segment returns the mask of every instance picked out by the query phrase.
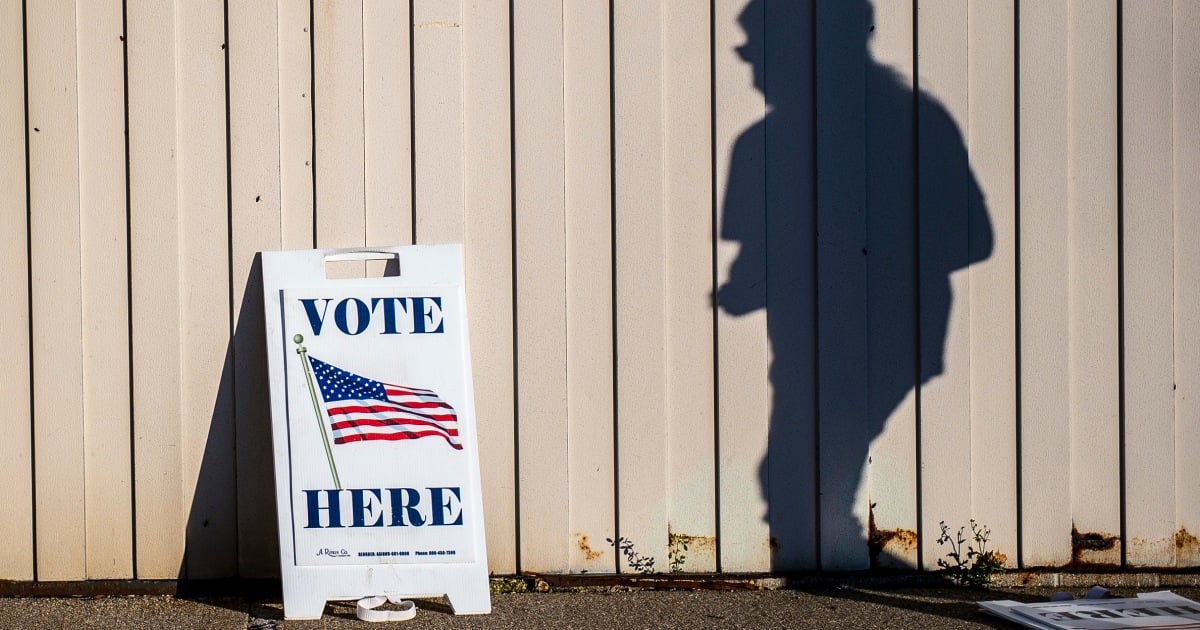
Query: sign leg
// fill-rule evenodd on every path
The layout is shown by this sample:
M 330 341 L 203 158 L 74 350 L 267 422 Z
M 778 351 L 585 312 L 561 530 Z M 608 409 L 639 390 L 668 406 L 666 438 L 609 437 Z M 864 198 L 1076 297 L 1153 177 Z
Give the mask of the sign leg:
M 446 593 L 446 598 L 453 609 L 455 615 L 484 614 L 489 614 L 491 610 L 490 594 L 487 588 L 481 589 L 472 584 L 472 587 L 465 587 Z
M 284 600 L 285 620 L 316 620 L 322 618 L 326 602 L 323 598 L 302 598 L 298 596 L 289 597 L 285 591 Z

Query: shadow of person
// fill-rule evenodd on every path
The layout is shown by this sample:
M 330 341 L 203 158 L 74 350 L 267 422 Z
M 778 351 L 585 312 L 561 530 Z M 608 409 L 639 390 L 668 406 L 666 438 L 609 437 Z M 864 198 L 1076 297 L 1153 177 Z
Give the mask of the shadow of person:
M 871 445 L 907 396 L 919 396 L 921 385 L 943 372 L 943 355 L 952 300 L 951 274 L 989 257 L 993 245 L 984 199 L 970 169 L 962 134 L 945 108 L 929 94 L 913 90 L 912 82 L 873 58 L 868 46 L 875 24 L 873 7 L 866 0 L 820 3 L 750 1 L 738 17 L 747 40 L 735 50 L 753 70 L 754 87 L 763 93 L 768 109 L 765 117 L 741 133 L 733 146 L 721 210 L 720 238 L 740 246 L 716 297 L 717 306 L 734 317 L 765 309 L 772 356 L 769 374 L 772 392 L 767 451 L 758 471 L 772 542 L 773 570 L 866 569 L 873 559 L 868 543 L 868 500 L 860 496 Z M 916 426 L 906 438 L 917 449 Z

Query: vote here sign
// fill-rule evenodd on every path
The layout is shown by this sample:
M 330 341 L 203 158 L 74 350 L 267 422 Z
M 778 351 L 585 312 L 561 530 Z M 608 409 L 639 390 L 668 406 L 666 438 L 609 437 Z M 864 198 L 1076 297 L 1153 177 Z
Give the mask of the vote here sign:
M 486 560 L 461 255 L 459 246 L 409 246 L 378 252 L 270 252 L 262 254 L 272 386 L 273 429 L 286 617 L 317 617 L 326 600 L 385 595 L 447 595 L 456 612 L 488 611 Z M 325 279 L 324 260 L 374 256 L 396 256 L 400 274 L 391 278 Z

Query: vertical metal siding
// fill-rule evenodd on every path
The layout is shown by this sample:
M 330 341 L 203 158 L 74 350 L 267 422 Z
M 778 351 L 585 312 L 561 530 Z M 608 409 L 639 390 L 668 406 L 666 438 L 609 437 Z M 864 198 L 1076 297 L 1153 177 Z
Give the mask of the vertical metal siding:
M 918 222 L 914 221 L 918 170 L 911 168 L 896 168 L 898 164 L 912 165 L 919 139 L 912 124 L 916 113 L 911 95 L 916 75 L 914 63 L 928 63 L 928 51 L 915 52 L 917 26 L 914 15 L 924 20 L 944 18 L 954 3 L 940 3 L 914 13 L 914 2 L 895 2 L 875 6 L 874 31 L 868 30 L 868 48 L 876 63 L 892 69 L 894 77 L 875 71 L 868 81 L 868 151 L 868 203 L 877 219 L 868 225 L 867 248 L 868 299 L 871 303 L 890 304 L 888 317 L 871 317 L 868 326 L 869 359 L 867 389 L 882 394 L 868 396 L 869 432 L 876 435 L 870 444 L 867 469 L 868 535 L 872 540 L 868 561 L 875 566 L 916 566 L 918 562 L 918 503 L 921 481 L 918 477 L 918 440 L 938 436 L 931 426 L 918 435 L 918 400 L 914 387 L 919 346 L 916 331 L 918 267 L 915 263 Z M 960 455 L 956 449 L 925 449 L 921 451 L 934 469 L 938 462 Z M 942 40 L 964 42 L 966 33 L 951 27 L 943 29 Z M 931 38 L 920 41 L 921 46 L 931 47 Z M 940 439 L 955 439 L 951 433 Z
M 168 3 L 131 3 L 127 8 L 127 99 L 128 115 L 131 334 L 133 394 L 133 439 L 136 576 L 151 579 L 173 577 L 179 573 L 184 551 L 187 501 L 183 495 L 182 462 L 183 453 L 181 399 L 185 386 L 180 297 L 186 264 L 180 255 L 181 219 L 189 210 L 181 197 L 180 144 L 196 138 L 183 134 L 187 121 L 181 121 L 177 91 L 186 66 L 177 39 L 177 7 Z M 46 424 L 44 417 L 35 416 L 35 427 Z
M 519 525 L 519 569 L 529 571 L 565 570 L 568 562 L 569 480 L 567 476 L 569 431 L 572 420 L 568 415 L 567 384 L 572 375 L 567 371 L 567 320 L 571 313 L 566 298 L 566 242 L 563 81 L 564 77 L 562 31 L 564 5 L 556 2 L 514 3 L 512 15 L 514 204 L 516 314 L 516 387 L 518 478 L 516 515 Z M 593 498 L 610 507 L 613 496 Z
M 128 574 L 132 567 L 131 507 L 132 491 L 129 439 L 130 381 L 126 365 L 128 354 L 128 301 L 123 299 L 128 278 L 126 224 L 126 180 L 123 123 L 123 43 L 112 34 L 122 32 L 117 2 L 79 4 L 78 23 L 92 26 L 79 31 L 80 168 L 81 302 L 82 313 L 83 393 L 85 424 L 85 471 L 86 553 L 88 578 L 117 578 Z M 206 390 L 204 403 L 211 413 L 211 397 Z M 216 337 L 227 335 L 226 329 L 219 329 Z M 115 358 L 122 369 L 111 369 Z
M 515 504 L 513 418 L 513 279 L 510 146 L 508 58 L 508 8 L 502 3 L 412 0 L 411 11 L 411 84 L 401 89 L 411 97 L 412 171 L 412 236 L 420 243 L 464 242 L 472 343 L 481 360 L 503 367 L 491 379 L 476 371 L 476 413 L 493 421 L 479 428 L 480 450 L 494 448 L 498 451 L 481 456 L 483 483 L 494 492 L 484 492 L 485 510 L 498 527 L 487 530 L 487 544 L 494 572 L 512 573 L 519 566 L 514 545 L 517 512 Z M 368 218 L 368 244 L 387 242 Z M 403 82 L 404 68 L 397 68 L 397 74 L 372 79 L 394 84 Z M 384 206 L 375 210 L 374 220 L 382 224 L 390 220 Z M 396 10 L 395 4 L 381 2 L 378 11 Z M 381 32 L 380 41 L 395 34 Z M 391 124 L 408 124 L 410 120 L 397 120 Z M 402 31 L 407 25 L 403 19 L 397 28 Z M 409 165 L 395 164 L 401 171 Z
M 490 420 L 478 427 L 485 506 L 490 570 L 504 575 L 517 570 L 516 530 L 517 526 L 514 384 L 514 331 L 512 172 L 511 55 L 496 53 L 510 48 L 510 8 L 504 3 L 477 0 L 464 5 L 464 29 L 473 35 L 464 38 L 464 134 L 472 141 L 464 142 L 465 182 L 465 201 L 468 212 L 465 240 L 466 269 L 472 288 L 468 295 L 474 364 L 499 366 L 487 372 L 479 371 L 474 383 L 477 414 Z
M 815 143 L 816 226 L 817 400 L 820 567 L 832 569 L 860 569 L 868 565 L 868 551 L 862 543 L 866 539 L 869 513 L 868 497 L 858 490 L 866 464 L 866 446 L 871 438 L 868 373 L 870 363 L 868 301 L 868 225 L 870 216 L 868 154 L 872 130 L 867 88 L 875 69 L 866 48 L 872 9 L 865 1 L 841 5 L 817 2 L 815 11 L 816 69 L 812 91 L 816 100 Z M 911 177 L 912 163 L 893 165 L 900 179 Z M 777 337 L 787 335 L 769 325 L 773 351 Z M 777 397 L 789 384 L 771 381 Z M 769 292 L 766 306 L 769 323 L 773 316 Z M 722 414 L 720 421 L 726 424 L 735 414 Z M 915 331 L 903 329 L 902 336 L 913 336 Z M 890 135 L 878 139 L 886 143 Z M 772 418 L 787 423 L 787 418 Z
M 235 438 L 232 401 L 212 393 L 228 390 L 232 376 L 227 368 L 225 342 L 230 336 L 228 171 L 226 150 L 225 31 L 222 8 L 198 3 L 180 3 L 177 21 L 190 27 L 179 31 L 176 42 L 181 59 L 176 94 L 179 117 L 177 147 L 179 216 L 177 227 L 179 235 L 179 353 L 181 380 L 179 398 L 181 490 L 180 518 L 185 527 L 186 555 L 184 570 L 189 578 L 220 577 L 237 570 L 236 546 L 227 543 L 236 537 L 236 470 L 233 458 L 226 456 L 215 462 L 210 454 L 231 452 Z
M 994 223 L 985 204 L 975 208 L 980 191 L 967 159 L 966 135 L 969 128 L 969 79 L 968 4 L 952 0 L 918 2 L 916 86 L 921 92 L 916 109 L 917 201 L 916 255 L 918 259 L 920 380 L 930 371 L 937 374 L 920 384 L 919 402 L 921 473 L 921 519 L 919 531 L 925 534 L 922 562 L 931 567 L 943 553 L 929 537 L 938 530 L 939 522 L 964 525 L 972 516 L 973 425 L 970 419 L 971 373 L 970 267 L 972 260 L 971 221 L 981 219 L 988 224 L 980 227 L 990 232 Z M 948 311 L 944 303 L 947 288 L 952 298 Z M 927 365 L 941 363 L 940 373 Z M 966 210 L 948 210 L 957 206 Z
M 1007 554 L 1010 564 L 1018 564 L 1018 519 L 1017 346 L 1017 227 L 1016 110 L 1016 20 L 1015 1 L 996 2 L 973 0 L 969 3 L 968 28 L 968 129 L 964 129 L 971 168 L 980 187 L 991 219 L 993 246 L 988 263 L 970 266 L 970 352 L 971 388 L 972 516 L 992 528 L 995 547 Z M 930 566 L 931 557 L 939 552 L 927 552 L 925 566 Z
M 1200 6 L 1193 3 L 1176 3 L 1173 28 L 1174 72 L 1174 170 L 1176 177 L 1174 204 L 1174 259 L 1175 331 L 1174 340 L 1175 390 L 1177 525 L 1177 565 L 1190 567 L 1200 564 L 1200 548 L 1191 532 L 1200 531 L 1200 488 L 1193 480 L 1200 478 L 1200 458 L 1188 456 L 1200 447 L 1200 390 L 1200 370 L 1195 369 L 1200 363 L 1200 275 L 1200 214 L 1194 210 L 1200 203 L 1200 180 L 1187 174 L 1200 172 L 1200 39 L 1191 36 L 1200 25 Z
M 1067 39 L 1070 45 L 1067 68 L 1068 203 L 1069 347 L 1069 390 L 1071 449 L 1071 523 L 1077 539 L 1086 536 L 1109 540 L 1121 533 L 1119 315 L 1117 113 L 1117 6 L 1100 6 L 1078 1 L 1068 5 Z M 1116 543 L 1096 549 L 1077 549 L 1072 556 L 1075 561 L 1112 565 L 1121 564 L 1122 544 Z
M 736 298 L 765 304 L 766 267 L 765 263 L 766 215 L 764 208 L 764 133 L 760 122 L 767 110 L 762 92 L 752 89 L 754 71 L 738 57 L 737 46 L 753 43 L 764 50 L 764 6 L 731 1 L 713 3 L 713 164 L 715 228 L 715 292 L 718 303 L 727 299 L 716 290 L 735 281 L 741 288 Z M 770 564 L 770 528 L 767 522 L 763 494 L 772 492 L 770 483 L 763 487 L 764 472 L 761 465 L 770 419 L 769 350 L 766 313 L 761 309 L 735 317 L 726 309 L 716 309 L 716 418 L 717 496 L 719 569 L 726 571 L 748 571 Z M 816 492 L 803 488 L 813 500 L 800 513 L 812 515 Z M 787 537 L 802 545 L 801 539 L 785 534 L 780 544 L 788 544 Z M 735 195 L 741 200 L 735 207 L 727 201 Z M 816 546 L 815 535 L 806 544 Z M 737 417 L 739 422 L 719 421 Z M 739 172 L 735 181 L 734 164 Z
M 1068 200 L 1067 196 L 1068 176 L 1066 89 L 1067 42 L 1065 38 L 1067 3 L 1032 3 L 1019 4 L 1019 143 L 1019 250 L 1020 412 L 1021 521 L 1022 563 L 1036 565 L 1062 565 L 1070 560 L 1070 539 L 1063 534 L 1070 528 L 1069 476 L 1060 474 L 1063 454 L 1070 452 L 1068 276 Z
M 985 523 L 1012 566 L 1200 566 L 1196 407 L 1198 314 L 1195 173 L 1200 157 L 1199 9 L 1191 2 L 850 1 L 539 2 L 320 0 L 304 3 L 0 1 L 0 313 L 5 352 L 0 395 L 16 403 L 1 422 L 0 471 L 10 508 L 0 515 L 0 579 L 44 580 L 258 577 L 278 574 L 257 251 L 417 242 L 465 242 L 490 568 L 497 573 L 634 571 L 606 538 L 624 537 L 660 571 L 770 571 L 936 565 L 938 524 Z
M 817 408 L 815 289 L 816 241 L 814 207 L 815 194 L 813 137 L 816 106 L 811 87 L 815 78 L 814 13 L 812 2 L 774 3 L 764 6 L 765 77 L 783 77 L 781 81 L 767 80 L 762 95 L 775 115 L 762 118 L 763 209 L 732 204 L 734 185 L 743 185 L 732 178 L 734 164 L 757 181 L 759 174 L 752 161 L 730 154 L 730 145 L 717 142 L 714 149 L 729 169 L 717 195 L 724 239 L 739 232 L 737 221 L 749 229 L 738 253 L 739 263 L 720 262 L 721 284 L 763 278 L 769 313 L 731 317 L 725 308 L 720 311 L 718 336 L 721 340 L 718 418 L 728 418 L 766 405 L 767 424 L 720 422 L 718 439 L 723 454 L 727 443 L 742 461 L 751 463 L 766 487 L 733 502 L 720 501 L 722 567 L 759 566 L 766 555 L 775 567 L 818 565 Z M 726 63 L 738 68 L 718 90 L 737 92 L 753 79 L 733 50 L 720 50 Z M 717 470 L 726 498 L 737 497 L 742 477 L 727 478 L 724 458 Z M 757 90 L 752 101 L 747 94 L 745 115 L 766 113 Z M 743 554 L 724 544 L 732 533 L 744 540 Z M 739 141 L 754 143 L 758 130 L 744 130 Z M 724 338 L 726 333 L 740 327 L 742 337 Z M 787 387 L 767 388 L 769 380 L 788 383 Z M 762 548 L 763 527 L 768 536 L 768 548 Z M 743 277 L 747 261 L 753 277 Z M 738 204 L 756 199 L 757 191 Z M 747 400 L 755 406 L 739 408 Z
M 1124 83 L 1122 92 L 1123 188 L 1123 303 L 1125 470 L 1126 542 L 1126 559 L 1132 566 L 1171 566 L 1175 564 L 1176 502 L 1174 381 L 1173 248 L 1174 187 L 1176 178 L 1189 176 L 1172 169 L 1174 151 L 1173 62 L 1173 2 L 1122 3 L 1123 37 L 1121 44 Z
M 85 541 L 86 537 L 82 336 L 79 151 L 80 139 L 77 74 L 78 54 L 75 10 L 72 5 L 48 3 L 27 7 L 27 67 L 39 70 L 28 74 L 27 94 L 28 154 L 28 179 L 33 367 L 33 450 L 35 470 L 54 471 L 54 475 L 40 474 L 34 478 L 37 573 L 42 579 L 81 579 L 86 577 Z
M 663 228 L 665 235 L 663 314 L 663 390 L 666 424 L 666 519 L 671 538 L 689 571 L 716 571 L 717 551 L 715 431 L 712 293 L 712 247 L 713 221 L 710 209 L 713 192 L 710 155 L 712 111 L 710 9 L 703 3 L 667 3 L 663 4 L 664 107 L 663 154 L 664 181 Z
M 618 533 L 636 543 L 639 552 L 666 562 L 668 520 L 667 451 L 666 363 L 665 299 L 668 289 L 665 279 L 668 252 L 665 217 L 667 166 L 664 154 L 666 110 L 663 91 L 666 64 L 662 54 L 664 25 L 663 3 L 645 3 L 634 0 L 616 0 L 613 12 L 613 111 L 614 157 L 614 242 L 616 369 L 616 434 Z M 617 567 L 632 570 L 622 557 Z
M 603 532 L 614 530 L 616 518 L 616 466 L 614 432 L 613 290 L 612 247 L 612 150 L 611 117 L 610 14 L 606 3 L 563 3 L 562 45 L 563 149 L 563 219 L 565 315 L 566 437 L 566 514 L 569 538 L 565 540 L 569 571 L 614 572 L 617 560 L 606 551 Z
M 232 387 L 216 395 L 233 408 L 236 455 L 233 462 L 237 477 L 237 535 L 230 543 L 237 550 L 239 575 L 253 577 L 278 573 L 278 556 L 274 526 L 274 512 L 268 401 L 261 395 L 262 383 L 266 382 L 265 333 L 258 313 L 263 309 L 261 281 L 254 277 L 258 270 L 255 253 L 262 250 L 312 247 L 312 147 L 310 18 L 307 6 L 298 12 L 299 3 L 258 3 L 232 3 L 227 17 L 227 52 L 230 234 L 229 242 L 233 338 L 226 345 Z M 223 465 L 226 458 L 217 449 L 205 455 L 216 465 Z M 298 223 L 306 223 L 301 230 L 288 230 Z
M 26 134 L 27 129 L 25 69 L 26 49 L 23 4 L 9 1 L 0 3 L 0 85 L 7 86 L 0 93 L 0 191 L 0 269 L 0 293 L 6 298 L 0 302 L 0 341 L 9 357 L 0 373 L 0 396 L 11 402 L 9 412 L 0 419 L 0 428 L 7 437 L 0 441 L 0 479 L 8 486 L 7 503 L 11 509 L 0 512 L 0 536 L 11 542 L 0 547 L 0 579 L 29 580 L 34 578 L 32 413 L 30 364 L 31 346 L 30 328 L 28 194 Z

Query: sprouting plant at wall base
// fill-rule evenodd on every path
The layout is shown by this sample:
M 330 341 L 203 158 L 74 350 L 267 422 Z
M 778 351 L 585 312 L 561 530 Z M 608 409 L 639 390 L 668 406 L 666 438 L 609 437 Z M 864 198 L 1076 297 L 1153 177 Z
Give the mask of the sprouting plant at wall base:
M 987 544 L 991 533 L 989 528 L 970 519 L 971 535 L 966 536 L 966 527 L 960 527 L 956 535 L 951 536 L 949 527 L 942 520 L 939 524 L 942 533 L 936 542 L 940 545 L 949 545 L 950 549 L 945 558 L 938 560 L 938 565 L 950 579 L 961 585 L 972 587 L 985 587 L 991 583 L 995 574 L 1003 573 L 1006 556 L 994 550 L 987 549 Z
M 682 572 L 686 559 L 685 553 L 688 549 L 688 543 L 691 537 L 683 534 L 670 533 L 669 538 L 668 555 L 671 573 L 678 573 Z
M 606 538 L 607 542 L 617 548 L 625 557 L 627 563 L 631 569 L 643 574 L 650 574 L 654 572 L 654 568 L 655 558 L 641 555 L 634 548 L 634 543 L 629 539 L 622 537 L 618 537 L 615 541 L 611 538 Z

